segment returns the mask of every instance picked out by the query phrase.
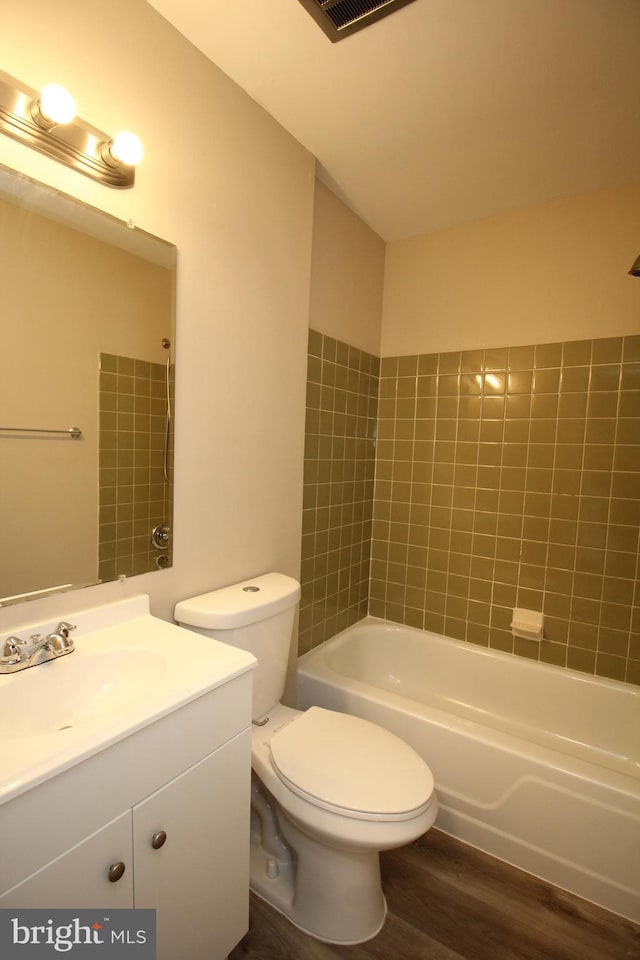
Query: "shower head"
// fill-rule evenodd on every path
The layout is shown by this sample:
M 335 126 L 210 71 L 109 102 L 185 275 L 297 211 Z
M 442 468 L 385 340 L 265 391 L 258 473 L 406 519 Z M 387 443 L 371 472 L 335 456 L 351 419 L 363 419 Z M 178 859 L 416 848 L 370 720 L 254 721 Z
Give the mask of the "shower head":
M 629 271 L 629 275 L 634 276 L 640 277 L 640 256 L 638 256 Z

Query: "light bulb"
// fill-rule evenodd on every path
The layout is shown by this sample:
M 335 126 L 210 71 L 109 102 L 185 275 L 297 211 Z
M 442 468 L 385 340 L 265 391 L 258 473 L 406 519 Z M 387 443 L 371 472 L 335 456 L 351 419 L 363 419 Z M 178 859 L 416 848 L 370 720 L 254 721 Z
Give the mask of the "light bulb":
M 75 101 L 69 92 L 57 84 L 49 84 L 43 88 L 40 96 L 39 107 L 41 113 L 45 120 L 53 124 L 67 124 L 74 118 L 76 111 Z
M 136 135 L 127 131 L 122 131 L 116 134 L 109 146 L 109 151 L 112 157 L 117 161 L 128 166 L 134 166 L 141 162 L 143 151 L 142 143 Z

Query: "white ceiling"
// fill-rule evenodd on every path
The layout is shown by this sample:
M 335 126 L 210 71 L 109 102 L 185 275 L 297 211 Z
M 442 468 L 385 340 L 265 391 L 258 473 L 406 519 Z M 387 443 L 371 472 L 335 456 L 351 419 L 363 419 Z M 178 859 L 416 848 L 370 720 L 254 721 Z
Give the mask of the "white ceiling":
M 388 241 L 521 207 L 640 179 L 640 0 L 418 0 L 334 45 L 297 0 L 150 0 L 153 6 L 314 154 L 318 161 L 318 174 L 367 224 Z

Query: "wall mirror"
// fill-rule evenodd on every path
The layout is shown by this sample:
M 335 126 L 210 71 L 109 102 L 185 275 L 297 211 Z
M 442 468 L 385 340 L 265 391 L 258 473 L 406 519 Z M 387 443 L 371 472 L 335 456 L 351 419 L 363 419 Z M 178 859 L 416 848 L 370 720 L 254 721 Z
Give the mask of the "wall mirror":
M 3 323 L 0 362 L 0 606 L 49 593 L 161 569 L 172 563 L 174 363 L 176 247 L 10 170 L 0 167 L 0 315 Z

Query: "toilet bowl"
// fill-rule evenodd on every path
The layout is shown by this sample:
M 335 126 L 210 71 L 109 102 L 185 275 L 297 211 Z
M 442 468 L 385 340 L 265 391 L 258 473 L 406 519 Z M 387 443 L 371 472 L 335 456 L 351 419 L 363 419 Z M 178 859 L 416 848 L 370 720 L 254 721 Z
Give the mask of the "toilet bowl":
M 263 727 L 254 727 L 252 749 L 254 817 L 252 827 L 251 888 L 303 930 L 326 941 L 345 944 L 362 942 L 376 935 L 384 923 L 386 904 L 380 881 L 379 851 L 409 844 L 427 831 L 436 818 L 437 804 L 431 772 L 418 755 L 398 738 L 367 721 L 315 707 L 302 712 L 278 704 Z M 267 806 L 260 805 L 259 791 Z
M 408 844 L 426 832 L 436 819 L 437 803 L 432 773 L 419 755 L 398 737 L 368 721 L 314 706 L 301 712 L 280 703 L 286 671 L 286 659 L 300 586 L 290 578 L 274 573 L 177 604 L 175 618 L 182 625 L 251 651 L 259 659 L 254 682 L 254 714 L 252 740 L 251 855 L 250 888 L 305 932 L 330 943 L 355 944 L 376 936 L 385 921 L 386 905 L 380 880 L 379 851 Z

